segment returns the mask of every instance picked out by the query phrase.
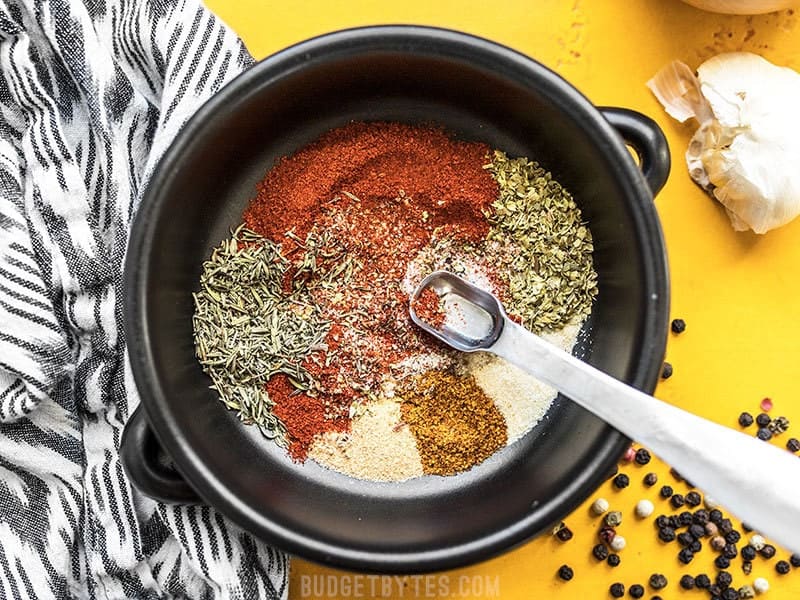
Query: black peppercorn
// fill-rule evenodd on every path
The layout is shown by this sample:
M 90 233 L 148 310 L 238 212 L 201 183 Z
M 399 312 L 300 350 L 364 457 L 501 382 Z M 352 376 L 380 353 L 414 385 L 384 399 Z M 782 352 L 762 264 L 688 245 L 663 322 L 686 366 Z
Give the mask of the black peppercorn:
M 695 581 L 692 576 L 687 574 L 682 576 L 680 580 L 680 585 L 683 589 L 690 590 L 695 587 Z
M 692 521 L 692 515 L 689 511 L 684 511 L 678 515 L 678 519 L 679 525 L 683 527 L 687 527 L 691 525 Z
M 774 557 L 776 553 L 775 547 L 767 543 L 759 552 L 762 557 L 766 559 L 770 559 Z
M 771 419 L 766 413 L 761 413 L 755 418 L 756 422 L 759 427 L 766 427 L 770 423 Z
M 800 567 L 800 554 L 792 554 L 790 557 L 789 561 L 792 567 Z
M 663 485 L 659 493 L 662 498 L 668 498 L 672 496 L 673 492 L 673 488 L 667 485 Z
M 683 495 L 679 494 L 675 494 L 670 497 L 670 502 L 673 508 L 677 509 L 683 506 L 685 502 Z
M 680 528 L 681 526 L 679 518 L 677 515 L 673 515 L 669 517 L 669 527 L 676 529 Z
M 716 579 L 716 583 L 723 589 L 728 588 L 732 582 L 732 578 L 731 574 L 726 571 L 720 571 L 717 575 Z
M 737 590 L 729 587 L 722 591 L 721 598 L 723 600 L 739 600 L 740 596 Z
M 730 565 L 730 560 L 723 555 L 718 555 L 714 562 L 716 567 L 719 569 L 727 569 Z
M 685 499 L 687 505 L 693 508 L 697 506 L 701 503 L 702 499 L 699 493 L 695 491 L 691 491 L 686 494 Z
M 714 583 L 709 586 L 708 590 L 710 595 L 712 599 L 717 600 L 721 599 L 722 588 L 718 584 Z
M 592 552 L 593 556 L 599 561 L 605 560 L 608 556 L 608 550 L 604 544 L 598 544 L 593 547 Z
M 704 589 L 708 589 L 711 584 L 710 579 L 706 574 L 700 574 L 695 577 L 695 584 L 697 588 Z
M 664 362 L 662 367 L 661 378 L 665 380 L 669 378 L 673 375 L 673 368 L 672 364 L 668 362 Z
M 753 416 L 747 412 L 743 412 L 739 415 L 738 422 L 741 427 L 748 427 L 753 424 L 754 420 Z
M 556 536 L 560 541 L 565 542 L 570 540 L 573 536 L 573 532 L 565 525 L 556 531 Z
M 629 486 L 630 481 L 628 476 L 622 473 L 620 473 L 614 477 L 613 482 L 614 486 L 619 489 L 623 489 Z
M 694 522 L 700 525 L 704 525 L 709 522 L 709 514 L 707 510 L 703 509 L 698 509 L 700 510 L 695 511 L 693 517 Z
M 727 544 L 723 549 L 722 555 L 729 559 L 735 558 L 738 554 L 737 547 L 733 544 Z
M 719 530 L 723 536 L 733 531 L 733 525 L 731 519 L 722 519 L 718 524 Z
M 644 448 L 640 448 L 636 451 L 635 458 L 635 462 L 640 465 L 645 465 L 649 463 L 651 459 L 651 456 L 648 450 Z
M 694 558 L 694 554 L 691 549 L 687 548 L 683 548 L 678 554 L 678 558 L 681 563 L 688 565 Z
M 690 545 L 696 540 L 691 534 L 687 532 L 682 532 L 684 533 L 679 533 L 676 537 L 677 541 L 680 545 L 685 547 Z
M 670 542 L 674 541 L 676 537 L 675 530 L 669 527 L 664 527 L 659 530 L 658 536 L 661 541 L 666 542 Z
M 790 564 L 784 560 L 779 560 L 775 565 L 775 569 L 777 573 L 783 575 L 787 574 L 790 570 Z
M 721 511 L 717 509 L 712 509 L 709 513 L 709 520 L 719 526 L 720 522 L 722 521 L 724 517 Z
M 687 547 L 695 554 L 701 551 L 702 547 L 702 545 L 700 541 L 699 540 L 695 540 L 691 545 Z
M 670 526 L 669 525 L 669 518 L 665 515 L 659 515 L 655 520 L 655 526 L 659 529 Z
M 741 537 L 738 531 L 732 530 L 724 535 L 726 541 L 731 544 L 734 544 L 740 541 Z
M 679 334 L 685 331 L 686 327 L 685 320 L 678 318 L 672 320 L 671 325 L 671 331 L 676 334 Z
M 704 526 L 697 524 L 692 524 L 689 528 L 689 532 L 695 539 L 699 539 L 705 536 L 705 530 Z
M 616 567 L 620 565 L 621 560 L 618 554 L 610 553 L 607 559 L 607 564 L 612 567 Z
M 638 599 L 643 597 L 645 592 L 644 587 L 638 584 L 634 584 L 630 586 L 628 593 L 629 592 L 630 597 Z
M 772 433 L 769 429 L 765 428 L 760 428 L 757 433 L 758 440 L 759 439 L 763 441 L 769 441 L 772 437 Z
M 666 586 L 668 582 L 666 577 L 662 574 L 657 573 L 651 575 L 649 579 L 649 584 L 652 589 L 658 590 L 662 589 Z
M 558 571 L 558 575 L 562 580 L 567 581 L 571 580 L 574 574 L 573 569 L 567 565 L 562 565 Z
M 794 453 L 800 451 L 800 441 L 795 438 L 790 438 L 786 444 L 786 448 L 790 451 Z
M 609 590 L 612 597 L 616 598 L 620 598 L 624 596 L 625 590 L 625 586 L 621 583 L 615 583 L 610 586 Z
M 748 544 L 743 547 L 740 552 L 743 559 L 749 561 L 753 560 L 756 556 L 756 550 L 752 546 Z
M 657 482 L 658 478 L 656 473 L 647 473 L 643 479 L 644 484 L 648 487 L 651 487 Z

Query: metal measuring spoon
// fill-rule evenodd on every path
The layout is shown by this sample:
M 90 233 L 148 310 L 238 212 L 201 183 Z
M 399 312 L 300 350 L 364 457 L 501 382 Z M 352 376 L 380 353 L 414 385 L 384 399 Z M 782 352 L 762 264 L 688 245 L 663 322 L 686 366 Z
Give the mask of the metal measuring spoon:
M 413 322 L 435 337 L 456 349 L 467 352 L 484 351 L 493 353 L 534 376 L 601 418 L 629 437 L 645 445 L 689 480 L 700 483 L 705 493 L 713 497 L 749 526 L 795 552 L 800 552 L 800 461 L 797 456 L 750 436 L 699 417 L 650 396 L 610 376 L 552 345 L 509 319 L 500 301 L 493 295 L 448 272 L 438 270 L 422 281 L 411 298 L 410 313 Z M 435 292 L 443 304 L 442 323 L 436 328 L 421 318 L 415 309 L 415 304 L 426 289 Z

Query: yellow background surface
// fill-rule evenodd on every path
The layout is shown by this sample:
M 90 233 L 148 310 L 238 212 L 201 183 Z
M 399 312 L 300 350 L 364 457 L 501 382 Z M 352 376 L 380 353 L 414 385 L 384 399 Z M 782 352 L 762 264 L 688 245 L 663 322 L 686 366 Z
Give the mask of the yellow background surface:
M 673 174 L 656 200 L 668 247 L 672 288 L 671 315 L 687 320 L 687 332 L 670 338 L 666 357 L 674 366 L 674 377 L 660 384 L 655 394 L 660 398 L 732 427 L 742 409 L 756 414 L 762 396 L 774 399 L 773 416 L 786 415 L 796 425 L 774 442 L 782 446 L 790 435 L 800 436 L 800 409 L 797 404 L 800 325 L 800 220 L 763 236 L 734 232 L 722 208 L 691 183 L 682 157 L 695 127 L 670 120 L 644 84 L 664 63 L 677 58 L 694 67 L 716 53 L 741 49 L 756 52 L 776 63 L 800 69 L 800 29 L 797 15 L 790 11 L 751 17 L 708 14 L 673 0 L 506 0 L 502 2 L 433 0 L 320 0 L 301 2 L 266 2 L 255 0 L 207 0 L 208 5 L 239 33 L 255 58 L 262 58 L 290 44 L 332 30 L 366 24 L 409 23 L 449 27 L 484 36 L 524 52 L 560 73 L 597 104 L 630 107 L 654 117 L 666 132 L 673 155 Z M 671 582 L 660 594 L 662 598 L 708 598 L 706 593 L 679 589 L 680 574 L 715 573 L 712 550 L 707 545 L 688 568 L 676 561 L 677 544 L 662 545 L 656 538 L 652 518 L 641 522 L 632 515 L 638 498 L 652 498 L 658 514 L 669 509 L 656 495 L 662 482 L 685 494 L 687 486 L 675 483 L 665 465 L 654 460 L 648 467 L 623 466 L 633 484 L 622 492 L 605 483 L 592 498 L 603 496 L 625 515 L 619 531 L 629 541 L 616 570 L 591 558 L 600 521 L 590 516 L 587 503 L 566 519 L 575 537 L 565 544 L 547 535 L 497 558 L 472 567 L 420 579 L 378 580 L 323 568 L 297 559 L 293 563 L 290 593 L 292 599 L 315 597 L 312 583 L 324 582 L 326 598 L 501 598 L 508 600 L 535 598 L 609 598 L 608 586 L 616 581 L 646 585 L 650 573 L 663 572 Z M 771 583 L 770 599 L 800 598 L 800 569 L 783 577 L 774 572 L 774 562 L 789 555 L 781 549 L 771 562 L 756 558 L 752 575 L 744 577 L 737 557 L 729 569 L 738 586 L 764 575 Z M 570 583 L 558 580 L 554 573 L 565 563 L 573 567 L 576 575 Z M 640 480 L 649 469 L 658 472 L 660 482 L 646 490 Z M 646 599 L 656 594 L 647 588 Z

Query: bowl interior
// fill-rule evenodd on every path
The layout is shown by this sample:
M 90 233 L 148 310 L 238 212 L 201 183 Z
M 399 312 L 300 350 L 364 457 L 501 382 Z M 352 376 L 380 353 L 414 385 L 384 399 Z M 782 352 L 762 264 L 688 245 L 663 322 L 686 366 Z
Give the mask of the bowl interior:
M 322 468 L 312 462 L 299 465 L 224 408 L 212 391 L 194 356 L 191 325 L 192 299 L 204 259 L 240 220 L 258 182 L 276 158 L 299 149 L 329 129 L 357 119 L 439 123 L 461 139 L 485 141 L 493 147 L 538 160 L 573 193 L 594 236 L 600 291 L 580 349 L 586 361 L 624 380 L 652 389 L 664 346 L 654 336 L 652 293 L 666 295 L 666 282 L 654 280 L 650 263 L 664 257 L 654 256 L 641 222 L 647 218 L 647 191 L 623 145 L 597 129 L 597 112 L 555 75 L 520 56 L 481 41 L 443 35 L 412 38 L 387 34 L 314 41 L 262 62 L 232 84 L 200 112 L 169 151 L 152 181 L 134 232 L 129 276 L 136 286 L 128 306 L 129 327 L 143 344 L 131 347 L 132 361 L 147 412 L 158 436 L 194 486 L 208 500 L 252 532 L 297 554 L 346 567 L 392 571 L 441 569 L 484 558 L 541 531 L 577 505 L 604 479 L 626 442 L 621 435 L 569 401 L 559 397 L 545 419 L 526 436 L 467 473 L 445 478 L 431 476 L 400 483 L 364 482 Z

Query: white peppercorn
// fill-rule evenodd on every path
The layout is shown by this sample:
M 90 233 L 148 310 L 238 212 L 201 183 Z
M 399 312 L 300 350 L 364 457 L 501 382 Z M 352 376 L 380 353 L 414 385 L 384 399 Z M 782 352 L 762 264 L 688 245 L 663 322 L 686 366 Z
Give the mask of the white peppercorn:
M 758 534 L 753 534 L 750 539 L 750 545 L 757 551 L 762 550 L 766 544 L 766 540 L 762 536 Z
M 611 549 L 618 552 L 625 548 L 626 544 L 626 541 L 624 537 L 620 535 L 615 535 L 612 539 L 609 545 L 610 545 Z
M 592 503 L 591 510 L 594 515 L 599 516 L 605 513 L 609 508 L 609 504 L 607 500 L 603 498 L 598 498 Z
M 636 504 L 635 511 L 636 516 L 640 518 L 645 518 L 651 515 L 654 511 L 654 506 L 651 501 L 646 499 L 642 499 Z
M 769 585 L 768 581 L 764 578 L 756 578 L 753 582 L 753 587 L 757 594 L 761 594 L 766 593 L 769 589 Z

